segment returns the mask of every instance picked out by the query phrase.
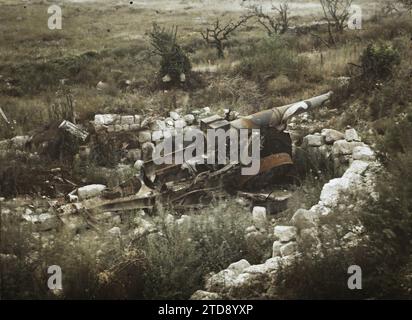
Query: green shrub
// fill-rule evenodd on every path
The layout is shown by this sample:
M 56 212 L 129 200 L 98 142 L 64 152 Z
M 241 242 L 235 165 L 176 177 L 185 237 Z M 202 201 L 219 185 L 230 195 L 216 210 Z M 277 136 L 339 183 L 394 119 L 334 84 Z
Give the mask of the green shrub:
M 374 190 L 379 196 L 377 201 L 371 200 L 369 194 L 363 195 L 359 194 L 356 199 L 349 199 L 347 203 L 359 203 L 356 209 L 349 212 L 337 209 L 329 215 L 321 219 L 321 224 L 328 227 L 321 229 L 321 247 L 320 254 L 303 255 L 289 267 L 283 268 L 274 285 L 277 289 L 278 296 L 282 298 L 307 299 L 360 299 L 381 298 L 385 299 L 404 298 L 411 299 L 410 282 L 411 255 L 410 244 L 412 233 L 412 183 L 407 177 L 412 176 L 412 114 L 405 114 L 403 118 L 397 120 L 393 119 L 392 125 L 387 128 L 385 136 L 379 142 L 378 146 L 387 166 L 380 173 Z M 351 248 L 343 248 L 341 243 L 337 246 L 336 241 L 342 239 L 347 230 L 340 230 L 355 223 L 359 220 L 364 229 L 357 245 Z M 359 265 L 362 270 L 362 290 L 349 290 L 347 285 L 348 275 L 347 270 L 350 265 Z
M 245 229 L 252 225 L 251 214 L 244 208 L 232 202 L 217 202 L 214 208 L 202 210 L 198 216 L 192 211 L 190 222 L 179 225 L 167 223 L 165 213 L 161 212 L 159 216 L 153 219 L 157 232 L 147 234 L 140 238 L 132 237 L 115 237 L 106 233 L 106 226 L 102 226 L 102 230 L 88 231 L 77 236 L 62 229 L 45 233 L 35 233 L 31 224 L 23 224 L 17 214 L 2 215 L 0 253 L 13 255 L 13 264 L 1 259 L 3 274 L 2 283 L 2 298 L 9 299 L 19 298 L 48 299 L 52 298 L 79 299 L 109 298 L 120 299 L 187 299 L 195 291 L 203 287 L 203 279 L 208 273 L 220 271 L 231 263 L 244 258 L 253 263 L 259 263 L 270 256 L 270 238 L 264 233 L 261 238 L 250 241 L 245 240 Z M 60 265 L 63 273 L 63 291 L 56 295 L 47 288 L 47 268 L 51 265 Z
M 398 51 L 388 44 L 369 44 L 362 54 L 360 58 L 362 69 L 362 76 L 364 80 L 374 81 L 379 80 L 384 80 L 391 76 L 393 71 L 393 67 L 400 64 L 400 55 Z
M 400 70 L 393 79 L 391 79 L 383 84 L 382 86 L 378 87 L 366 97 L 369 108 L 370 115 L 374 120 L 386 117 L 395 117 L 411 108 L 412 94 L 410 88 L 412 84 L 412 79 L 409 74 L 408 70 Z
M 265 258 L 269 258 L 270 241 L 267 237 L 263 237 L 261 242 L 257 241 L 252 245 L 245 238 L 245 229 L 252 224 L 250 214 L 243 208 L 233 203 L 220 203 L 213 209 L 203 211 L 200 216 L 192 215 L 189 223 L 185 226 L 167 225 L 162 217 L 157 225 L 162 236 L 147 237 L 142 243 L 136 244 L 137 248 L 142 248 L 145 254 L 147 267 L 144 277 L 144 298 L 149 299 L 187 299 L 195 291 L 202 288 L 204 276 L 211 272 L 216 272 L 227 267 L 231 263 L 243 258 L 252 263 L 259 263 Z
M 306 253 L 293 262 L 291 266 L 282 267 L 278 276 L 274 282 L 279 298 L 294 299 L 369 299 L 374 298 L 387 299 L 406 298 L 411 296 L 403 286 L 407 279 L 403 273 L 403 269 L 410 259 L 408 245 L 412 229 L 410 216 L 402 212 L 392 196 L 383 194 L 382 198 L 377 202 L 368 201 L 363 207 L 351 212 L 336 210 L 325 218 L 321 218 L 322 225 L 320 236 L 321 245 L 319 252 L 310 251 L 300 248 L 301 251 Z M 364 229 L 355 246 L 345 246 L 340 242 L 348 231 L 348 227 L 354 224 L 357 220 L 361 221 Z M 349 277 L 348 268 L 352 265 L 357 265 L 361 267 L 362 273 L 362 290 L 349 290 L 347 282 Z M 377 190 L 383 191 L 382 186 L 390 184 L 391 188 L 394 186 L 391 181 L 385 179 Z M 352 199 L 348 203 L 356 200 Z
M 189 59 L 186 54 L 177 42 L 177 27 L 168 31 L 164 28 L 160 28 L 155 22 L 151 31 L 149 34 L 151 44 L 155 53 L 161 57 L 160 68 L 160 78 L 169 75 L 173 84 L 178 84 L 181 82 L 180 78 L 181 74 L 185 74 L 186 78 L 188 76 L 191 70 L 191 64 Z
M 250 46 L 250 48 L 243 53 L 240 64 L 236 67 L 235 71 L 240 73 L 246 78 L 258 81 L 262 81 L 276 78 L 282 75 L 287 77 L 291 80 L 296 80 L 303 76 L 307 65 L 305 60 L 287 47 L 283 40 L 277 38 L 264 38 L 264 39 Z

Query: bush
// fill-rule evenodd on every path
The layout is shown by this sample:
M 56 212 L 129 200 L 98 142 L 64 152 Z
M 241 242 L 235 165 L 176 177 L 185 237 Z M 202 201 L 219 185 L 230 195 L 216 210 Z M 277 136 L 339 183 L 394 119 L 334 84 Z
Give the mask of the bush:
M 102 261 L 98 256 L 99 250 L 105 251 L 107 257 L 114 257 L 113 253 L 107 254 L 106 248 L 92 236 L 81 242 L 71 234 L 61 231 L 48 233 L 40 235 L 31 224 L 23 224 L 16 215 L 11 215 L 2 214 L 0 250 L 2 254 L 0 265 L 2 271 L 1 284 L 1 293 L 2 299 L 52 299 L 59 298 L 78 299 L 93 298 L 97 294 L 99 269 L 102 269 L 107 261 Z M 50 291 L 46 285 L 48 280 L 47 268 L 52 265 L 59 265 L 62 270 L 64 291 L 59 293 Z M 111 248 L 117 246 L 111 242 Z
M 186 299 L 197 290 L 203 288 L 203 277 L 210 272 L 217 272 L 234 262 L 244 258 L 253 263 L 259 263 L 270 256 L 270 238 L 262 232 L 262 237 L 251 242 L 245 239 L 245 229 L 252 225 L 251 214 L 242 207 L 234 203 L 218 202 L 213 209 L 204 209 L 199 216 L 193 212 L 188 223 L 179 224 L 167 223 L 166 214 L 161 210 L 160 215 L 153 220 L 157 232 L 147 234 L 139 238 L 132 236 L 113 237 L 104 231 L 107 226 L 103 226 L 102 231 L 85 230 L 80 237 L 67 232 L 63 229 L 40 234 L 33 232 L 31 224 L 23 224 L 17 214 L 2 214 L 0 253 L 12 255 L 13 265 L 0 256 L 3 269 L 2 298 L 8 299 L 21 298 L 51 299 L 49 298 L 80 299 L 109 298 L 122 299 Z M 48 265 L 59 265 L 64 273 L 63 290 L 57 297 L 46 287 Z
M 189 59 L 177 42 L 177 27 L 167 32 L 165 28 L 161 28 L 154 22 L 152 30 L 149 35 L 150 37 L 150 41 L 155 53 L 161 57 L 160 68 L 160 78 L 168 75 L 170 76 L 172 84 L 177 85 L 181 82 L 181 73 L 188 77 L 191 70 L 191 64 Z
M 251 46 L 249 50 L 245 51 L 240 63 L 235 70 L 241 74 L 246 78 L 258 81 L 263 81 L 276 78 L 283 75 L 289 78 L 289 80 L 296 80 L 305 75 L 306 61 L 288 48 L 284 42 L 278 38 L 266 38 Z
M 302 256 L 289 267 L 283 269 L 274 284 L 278 290 L 278 294 L 281 298 L 306 299 L 354 299 L 381 298 L 385 299 L 406 298 L 411 299 L 411 291 L 410 275 L 411 261 L 410 240 L 412 236 L 412 182 L 406 178 L 412 175 L 412 114 L 406 114 L 403 119 L 393 120 L 385 135 L 379 143 L 379 149 L 386 158 L 386 167 L 380 174 L 374 191 L 379 195 L 378 201 L 372 201 L 368 193 L 362 198 L 359 194 L 356 199 L 349 199 L 348 203 L 358 203 L 356 210 L 348 213 L 337 209 L 326 218 L 322 218 L 321 247 L 320 253 Z M 365 228 L 356 246 L 344 248 L 341 243 L 336 246 L 336 241 L 342 239 L 347 230 L 342 233 L 342 228 L 356 224 L 357 220 Z M 347 281 L 349 276 L 347 270 L 350 265 L 359 265 L 362 270 L 362 290 L 348 290 Z
M 145 281 L 144 294 L 145 299 L 186 299 L 197 290 L 202 288 L 204 276 L 211 272 L 217 272 L 226 267 L 231 263 L 243 258 L 252 263 L 259 263 L 265 258 L 269 258 L 270 240 L 264 236 L 261 242 L 257 241 L 253 245 L 245 239 L 245 229 L 252 225 L 251 216 L 241 207 L 233 203 L 220 203 L 213 209 L 203 211 L 199 216 L 191 216 L 190 221 L 185 225 L 171 225 L 165 223 L 164 216 L 158 221 L 157 225 L 162 236 L 148 237 L 135 246 L 144 250 L 147 261 L 147 271 L 144 276 Z
M 412 79 L 409 74 L 409 70 L 400 70 L 395 77 L 386 82 L 381 86 L 379 86 L 365 98 L 369 106 L 369 113 L 373 120 L 374 120 L 386 117 L 396 117 L 406 111 L 411 107 L 412 95 L 410 88 L 412 84 Z
M 380 80 L 384 80 L 391 76 L 394 66 L 399 65 L 400 63 L 400 55 L 398 51 L 388 44 L 369 44 L 362 54 L 360 58 L 362 69 L 362 76 L 364 80 L 373 81 Z
M 394 200 L 390 196 L 383 196 L 378 203 L 370 202 L 358 210 L 350 212 L 336 210 L 325 218 L 321 218 L 322 224 L 320 236 L 321 245 L 319 252 L 310 251 L 300 247 L 301 251 L 306 253 L 293 262 L 291 266 L 287 266 L 281 269 L 278 277 L 274 282 L 280 298 L 293 299 L 369 299 L 373 298 L 390 299 L 411 297 L 404 287 L 407 278 L 403 273 L 403 269 L 410 259 L 408 246 L 411 228 L 411 219 L 401 211 Z M 352 265 L 357 265 L 361 267 L 362 273 L 362 290 L 349 290 L 347 282 L 349 277 L 348 268 Z M 357 245 L 347 245 L 342 243 L 344 236 L 358 220 L 362 222 L 364 229 L 361 236 L 357 236 Z M 390 180 L 386 180 L 382 183 L 387 185 Z M 381 185 L 378 190 L 383 191 Z

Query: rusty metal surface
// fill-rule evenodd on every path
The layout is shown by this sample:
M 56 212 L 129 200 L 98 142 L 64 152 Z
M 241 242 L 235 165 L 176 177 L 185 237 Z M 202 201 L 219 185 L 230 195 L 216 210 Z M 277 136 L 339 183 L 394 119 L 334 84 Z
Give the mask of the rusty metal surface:
M 289 165 L 293 164 L 293 162 L 291 156 L 287 153 L 276 153 L 278 154 L 273 154 L 261 159 L 260 163 L 260 167 L 259 171 L 257 175 L 262 173 L 267 172 L 273 168 L 285 165 Z M 254 177 L 253 175 L 247 176 L 245 175 L 238 178 L 239 186 L 243 186 L 249 180 Z
M 319 106 L 329 99 L 333 92 L 328 92 L 328 93 L 321 95 L 305 100 L 291 104 L 266 110 L 261 111 L 243 118 L 238 119 L 231 122 L 232 127 L 239 129 L 258 129 L 264 127 L 277 127 L 285 124 L 288 119 L 292 116 L 305 112 L 311 109 Z
M 85 209 L 99 209 L 105 211 L 117 211 L 137 209 L 152 209 L 155 203 L 156 197 L 158 196 L 158 192 L 154 190 L 149 188 L 143 184 L 141 188 L 137 194 L 132 196 L 124 197 L 112 200 L 101 200 L 85 201 Z

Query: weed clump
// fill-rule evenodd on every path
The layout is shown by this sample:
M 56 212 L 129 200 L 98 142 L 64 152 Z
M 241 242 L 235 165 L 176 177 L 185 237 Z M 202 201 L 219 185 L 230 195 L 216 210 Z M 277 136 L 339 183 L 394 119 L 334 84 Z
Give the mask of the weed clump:
M 389 44 L 369 44 L 362 54 L 360 58 L 362 70 L 362 79 L 369 81 L 384 80 L 391 76 L 393 72 L 393 69 L 395 66 L 400 64 L 400 55 L 398 51 Z
M 171 85 L 176 86 L 182 83 L 186 82 L 186 77 L 190 76 L 191 66 L 190 61 L 186 54 L 177 42 L 177 27 L 168 31 L 164 28 L 160 28 L 155 22 L 151 31 L 149 34 L 150 42 L 155 54 L 161 57 L 160 68 L 159 73 L 162 80 L 164 82 L 170 83 Z

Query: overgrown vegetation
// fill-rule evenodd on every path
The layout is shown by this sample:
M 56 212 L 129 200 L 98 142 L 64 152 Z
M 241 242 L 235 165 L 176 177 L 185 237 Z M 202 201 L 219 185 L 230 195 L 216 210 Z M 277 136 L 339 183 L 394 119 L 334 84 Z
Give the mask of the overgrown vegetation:
M 364 80 L 373 81 L 384 80 L 391 76 L 393 72 L 394 67 L 400 63 L 400 57 L 398 52 L 391 45 L 385 44 L 369 44 L 361 56 L 360 59 L 362 70 L 362 77 Z
M 253 45 L 244 52 L 239 65 L 237 66 L 236 71 L 246 78 L 262 83 L 270 79 L 273 79 L 279 76 L 285 76 L 292 81 L 300 80 L 304 76 L 307 65 L 307 61 L 288 48 L 286 43 L 281 38 L 265 38 Z
M 409 180 L 404 178 L 412 175 L 412 121 L 410 91 L 405 89 L 411 85 L 409 64 L 410 54 L 398 40 L 393 42 L 396 48 L 388 44 L 372 44 L 366 47 L 360 59 L 363 71 L 360 78 L 354 78 L 347 88 L 351 98 L 343 101 L 363 99 L 369 107 L 369 112 L 361 112 L 359 121 L 376 120 L 375 124 L 377 148 L 380 152 L 380 160 L 385 163 L 374 191 L 379 195 L 378 201 L 373 200 L 367 195 L 358 195 L 362 204 L 357 210 L 336 210 L 324 223 L 320 253 L 309 256 L 303 256 L 290 267 L 284 269 L 276 282 L 281 297 L 305 299 L 369 299 L 373 298 L 386 299 L 409 299 L 412 284 L 409 277 L 412 261 L 409 243 L 412 236 L 412 186 Z M 362 235 L 354 246 L 343 247 L 341 242 L 336 248 L 336 239 L 342 239 L 348 231 L 343 227 L 350 224 L 356 225 L 358 220 L 364 227 Z M 359 265 L 362 269 L 362 290 L 347 290 L 348 270 L 349 265 Z M 355 87 L 355 83 L 362 84 L 363 92 Z M 351 205 L 349 198 L 346 206 Z
M 378 16 L 363 22 L 364 30 L 345 30 L 346 6 L 352 1 L 323 1 L 329 29 L 318 29 L 317 35 L 284 33 L 290 23 L 287 6 L 279 9 L 279 16 L 265 16 L 262 11 L 255 12 L 257 19 L 243 19 L 234 13 L 228 13 L 224 23 L 222 18 L 204 32 L 203 40 L 199 32 L 205 22 L 197 22 L 198 13 L 186 12 L 181 14 L 143 10 L 110 9 L 104 23 L 95 17 L 101 12 L 90 7 L 80 16 L 72 5 L 67 5 L 67 30 L 55 34 L 32 26 L 44 12 L 40 4 L 31 8 L 33 15 L 24 17 L 18 27 L 10 18 L 16 15 L 18 7 L 8 6 L 0 14 L 5 22 L 1 36 L 0 97 L 4 111 L 15 124 L 14 131 L 0 122 L 0 139 L 31 133 L 45 124 L 66 119 L 86 123 L 97 113 L 157 114 L 181 107 L 198 108 L 208 106 L 215 110 L 229 107 L 244 114 L 306 98 L 327 90 L 338 76 L 351 76 L 349 84 L 336 89 L 331 108 L 338 109 L 327 124 L 356 126 L 378 147 L 386 172 L 377 187 L 380 197 L 378 203 L 367 203 L 364 210 L 347 215 L 337 211 L 330 219 L 338 226 L 361 218 L 367 237 L 358 247 L 338 253 L 332 245 L 323 247 L 324 258 L 305 257 L 284 274 L 277 285 L 285 298 L 379 298 L 408 297 L 407 287 L 411 268 L 409 242 L 411 238 L 412 186 L 406 177 L 412 176 L 412 111 L 410 34 L 412 30 L 410 15 Z M 208 272 L 217 271 L 242 258 L 256 264 L 268 257 L 271 245 L 268 238 L 252 243 L 245 240 L 244 229 L 251 225 L 250 215 L 244 214 L 244 209 L 234 204 L 219 203 L 214 209 L 202 210 L 201 215 L 193 215 L 192 222 L 183 227 L 168 224 L 165 212 L 155 221 L 159 232 L 136 239 L 121 239 L 98 230 L 86 239 L 60 231 L 43 235 L 17 219 L 13 212 L 2 214 L 0 251 L 2 267 L 2 298 L 186 298 L 203 285 L 203 278 Z M 25 194 L 39 194 L 46 189 L 52 162 L 46 162 L 41 158 L 7 152 L 0 159 L 0 195 L 8 197 Z M 302 160 L 312 171 L 297 190 L 288 214 L 298 207 L 315 204 L 325 179 L 334 177 L 335 173 L 322 161 L 297 157 L 296 162 Z M 98 166 L 115 167 L 122 155 L 120 146 L 102 134 L 91 152 L 92 164 L 87 170 L 86 181 L 97 183 L 108 181 Z M 62 296 L 56 296 L 45 287 L 46 267 L 57 261 L 67 275 Z M 360 264 L 363 270 L 365 290 L 356 293 L 347 291 L 347 268 L 348 264 Z M 61 159 L 61 151 L 76 147 L 69 141 L 58 140 L 53 159 Z M 166 74 L 184 90 L 167 90 L 158 84 Z M 201 87 L 180 86 L 194 74 L 205 82 Z M 165 24 L 164 28 L 155 25 L 147 38 L 143 35 L 154 19 Z M 343 236 L 342 230 L 330 230 L 330 239 L 325 234 L 325 242 Z M 96 86 L 102 80 L 111 90 L 96 91 Z M 36 179 L 44 185 L 41 190 L 27 182 Z M 157 57 L 146 57 L 146 51 L 155 48 Z M 170 26 L 170 21 L 179 26 L 179 40 L 176 28 Z M 136 16 L 146 18 L 136 24 Z M 408 1 L 401 1 L 409 11 Z M 83 36 L 86 23 L 88 37 Z M 334 4 L 343 5 L 335 10 Z M 57 191 L 50 190 L 50 197 Z
M 164 28 L 159 27 L 155 22 L 149 35 L 151 45 L 153 48 L 153 52 L 161 57 L 160 68 L 159 75 L 163 82 L 171 82 L 171 84 L 176 85 L 186 82 L 186 77 L 190 77 L 191 64 L 189 59 L 177 42 L 177 27 L 173 27 L 169 32 Z
M 218 271 L 234 261 L 245 258 L 255 264 L 270 256 L 270 239 L 264 235 L 261 241 L 247 241 L 244 237 L 245 229 L 252 224 L 250 214 L 242 207 L 233 203 L 222 202 L 215 204 L 213 209 L 204 210 L 200 216 L 192 215 L 190 220 L 181 225 L 169 222 L 165 211 L 155 220 L 156 233 L 130 238 L 129 241 L 97 231 L 86 238 L 77 237 L 63 231 L 47 234 L 42 240 L 40 233 L 36 233 L 28 226 L 16 221 L 16 216 L 12 214 L 2 214 L 0 251 L 4 255 L 1 260 L 2 266 L 2 298 L 56 298 L 77 299 L 106 298 L 123 299 L 187 299 L 196 290 L 203 286 L 203 277 L 210 272 Z M 63 291 L 56 297 L 44 284 L 47 278 L 47 267 L 59 263 L 65 275 Z

